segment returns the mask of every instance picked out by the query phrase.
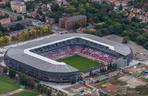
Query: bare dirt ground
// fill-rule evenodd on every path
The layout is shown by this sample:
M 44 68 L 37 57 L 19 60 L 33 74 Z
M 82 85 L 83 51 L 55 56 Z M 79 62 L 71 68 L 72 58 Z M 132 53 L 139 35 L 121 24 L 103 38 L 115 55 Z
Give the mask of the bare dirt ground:
M 118 79 L 127 83 L 126 87 L 127 86 L 131 88 L 134 88 L 141 85 L 146 85 L 147 83 L 132 76 L 126 75 L 121 77 Z
M 126 45 L 130 47 L 132 50 L 134 54 L 135 59 L 134 57 L 134 59 L 144 61 L 144 60 L 148 60 L 148 50 L 145 49 L 141 46 L 137 44 L 132 41 L 129 41 Z M 123 38 L 119 36 L 115 35 L 110 35 L 102 37 L 116 42 L 122 43 Z

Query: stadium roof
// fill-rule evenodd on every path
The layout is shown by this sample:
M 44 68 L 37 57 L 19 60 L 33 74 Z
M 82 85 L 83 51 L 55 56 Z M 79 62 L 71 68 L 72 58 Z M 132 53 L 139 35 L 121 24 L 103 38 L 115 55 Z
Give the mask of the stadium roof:
M 49 38 L 41 39 L 43 40 L 33 41 L 33 42 L 22 45 L 19 46 L 14 48 L 10 48 L 7 52 L 7 56 L 8 56 L 13 59 L 28 65 L 44 71 L 51 72 L 74 72 L 79 70 L 69 65 L 64 63 L 60 63 L 56 64 L 57 62 L 53 60 L 47 58 L 34 53 L 29 51 L 31 49 L 37 48 L 40 47 L 51 44 L 58 42 L 61 42 L 63 40 L 75 38 L 82 38 L 93 42 L 98 43 L 104 46 L 108 47 L 116 52 L 121 54 L 122 55 L 126 56 L 130 54 L 131 53 L 131 49 L 128 46 L 115 42 L 96 36 L 88 34 L 77 34 L 74 33 L 70 34 L 65 34 L 59 35 L 61 34 L 55 35 L 55 34 L 50 36 Z

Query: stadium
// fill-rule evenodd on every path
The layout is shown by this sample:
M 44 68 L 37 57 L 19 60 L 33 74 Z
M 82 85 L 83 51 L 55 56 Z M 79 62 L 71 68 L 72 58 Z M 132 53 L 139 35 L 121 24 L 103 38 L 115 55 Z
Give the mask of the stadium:
M 122 44 L 105 39 L 100 37 L 87 34 L 79 34 L 71 33 L 73 34 L 52 35 L 48 38 L 43 39 L 22 45 L 19 46 L 14 48 L 10 48 L 6 53 L 4 59 L 5 63 L 8 67 L 13 69 L 19 72 L 21 72 L 33 77 L 39 80 L 48 82 L 65 83 L 74 83 L 80 80 L 80 73 L 86 73 L 91 71 L 96 72 L 100 72 L 101 68 L 109 69 L 108 65 L 111 64 L 116 65 L 118 69 L 119 68 L 123 68 L 128 65 L 130 61 L 131 61 L 133 56 L 132 51 L 130 48 Z

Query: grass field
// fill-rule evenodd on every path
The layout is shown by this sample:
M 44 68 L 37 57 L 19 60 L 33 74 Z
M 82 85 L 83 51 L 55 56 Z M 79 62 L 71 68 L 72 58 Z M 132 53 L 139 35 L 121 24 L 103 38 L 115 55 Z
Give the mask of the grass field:
M 8 78 L 6 77 L 0 76 L 0 94 L 9 92 L 15 90 L 19 88 L 19 85 L 14 82 Z
M 13 95 L 11 96 L 38 96 L 39 94 L 37 92 L 28 90 L 25 90 L 23 91 Z
M 88 69 L 92 67 L 98 66 L 101 64 L 99 63 L 98 62 L 84 57 L 78 55 L 74 55 L 72 56 L 60 59 L 58 61 L 67 63 L 69 65 L 81 71 L 87 70 Z

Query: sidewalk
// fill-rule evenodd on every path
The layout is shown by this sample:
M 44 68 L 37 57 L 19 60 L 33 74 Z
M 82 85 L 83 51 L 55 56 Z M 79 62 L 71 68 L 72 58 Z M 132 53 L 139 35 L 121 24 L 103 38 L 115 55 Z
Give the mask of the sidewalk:
M 22 88 L 16 90 L 3 94 L 0 95 L 1 96 L 10 96 L 17 93 L 21 92 L 25 89 L 20 89 Z

